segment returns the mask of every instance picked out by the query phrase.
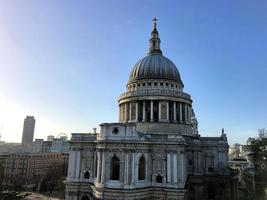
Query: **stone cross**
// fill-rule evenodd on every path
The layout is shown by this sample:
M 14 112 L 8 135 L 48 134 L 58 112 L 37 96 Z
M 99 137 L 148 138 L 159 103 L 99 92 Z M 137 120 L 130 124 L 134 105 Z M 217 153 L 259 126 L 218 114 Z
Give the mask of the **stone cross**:
M 158 20 L 155 16 L 152 21 L 155 22 L 153 24 L 154 28 L 156 28 L 157 22 Z

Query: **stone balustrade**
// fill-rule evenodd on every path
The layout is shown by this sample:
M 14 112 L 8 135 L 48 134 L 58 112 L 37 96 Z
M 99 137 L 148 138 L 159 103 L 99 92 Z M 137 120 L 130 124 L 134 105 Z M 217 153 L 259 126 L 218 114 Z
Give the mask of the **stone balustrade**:
M 131 97 L 146 96 L 164 96 L 179 97 L 187 99 L 191 99 L 191 96 L 188 94 L 180 91 L 172 90 L 154 89 L 148 89 L 144 90 L 130 91 L 123 93 L 124 94 L 120 95 L 119 100 L 120 100 Z

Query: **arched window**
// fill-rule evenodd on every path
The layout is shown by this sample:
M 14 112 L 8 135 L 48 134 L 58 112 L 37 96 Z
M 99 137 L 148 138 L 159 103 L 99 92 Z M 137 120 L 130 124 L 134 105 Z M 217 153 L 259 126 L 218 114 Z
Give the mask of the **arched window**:
M 84 174 L 84 179 L 89 179 L 90 175 L 90 174 L 87 170 Z
M 113 180 L 119 180 L 120 176 L 120 162 L 119 158 L 115 155 L 114 155 L 111 160 L 111 170 L 110 179 Z
M 145 178 L 145 173 L 146 169 L 145 164 L 145 160 L 144 156 L 141 156 L 139 160 L 138 167 L 138 180 L 144 180 Z

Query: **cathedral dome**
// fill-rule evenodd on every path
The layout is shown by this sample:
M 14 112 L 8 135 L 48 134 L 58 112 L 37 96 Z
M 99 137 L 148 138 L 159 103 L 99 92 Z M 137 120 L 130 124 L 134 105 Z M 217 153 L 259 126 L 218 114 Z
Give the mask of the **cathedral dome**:
M 130 82 L 147 79 L 162 79 L 171 80 L 182 84 L 182 83 L 179 72 L 177 68 L 173 62 L 169 59 L 163 56 L 159 53 L 157 54 L 150 54 L 143 58 L 138 61 L 134 66 L 130 74 L 129 81 Z
M 159 32 L 158 34 L 156 19 L 154 19 L 154 23 L 152 32 L 151 33 L 151 37 L 149 40 L 149 50 L 146 57 L 143 58 L 138 61 L 134 66 L 130 74 L 129 80 L 128 83 L 129 84 L 136 81 L 152 79 L 163 79 L 169 81 L 173 81 L 183 86 L 178 69 L 177 68 L 173 62 L 169 59 L 163 56 L 160 47 L 160 43 L 161 41 L 159 37 Z

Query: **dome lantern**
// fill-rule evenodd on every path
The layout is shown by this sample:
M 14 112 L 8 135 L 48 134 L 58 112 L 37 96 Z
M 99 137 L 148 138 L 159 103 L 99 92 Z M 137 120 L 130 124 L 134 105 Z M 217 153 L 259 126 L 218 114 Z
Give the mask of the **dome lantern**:
M 149 55 L 154 54 L 158 54 L 162 55 L 162 52 L 160 48 L 160 41 L 161 43 L 159 36 L 157 28 L 157 19 L 155 16 L 153 19 L 153 29 L 151 33 L 151 37 L 149 41 L 149 52 L 147 54 Z

